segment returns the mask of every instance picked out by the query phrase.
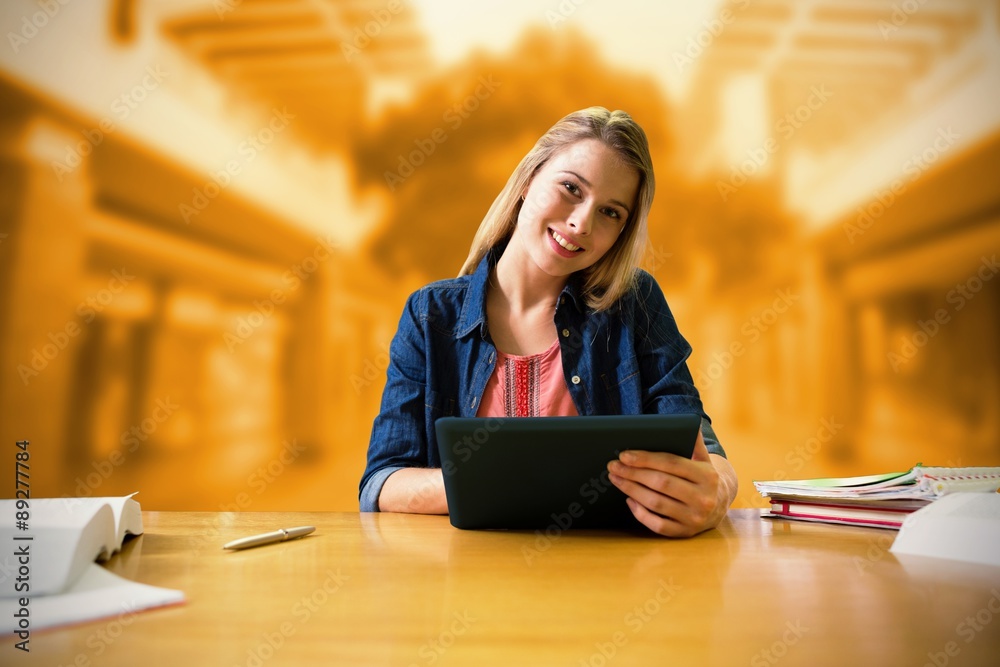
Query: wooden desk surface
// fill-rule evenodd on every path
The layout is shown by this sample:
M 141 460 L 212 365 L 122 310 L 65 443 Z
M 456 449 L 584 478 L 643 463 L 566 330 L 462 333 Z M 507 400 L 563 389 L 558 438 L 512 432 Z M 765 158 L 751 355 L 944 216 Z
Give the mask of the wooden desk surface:
M 569 531 L 549 538 L 530 532 L 467 532 L 451 528 L 446 517 L 335 513 L 144 513 L 146 534 L 134 540 L 107 567 L 129 579 L 186 591 L 187 604 L 32 634 L 32 652 L 12 664 L 169 666 L 212 665 L 558 665 L 603 667 L 607 665 L 988 665 L 1000 665 L 1000 569 L 929 559 L 898 559 L 887 551 L 895 532 L 758 519 L 757 510 L 733 510 L 719 529 L 686 541 L 623 534 Z M 317 525 L 317 532 L 306 539 L 239 552 L 223 552 L 220 545 L 233 538 L 295 525 Z

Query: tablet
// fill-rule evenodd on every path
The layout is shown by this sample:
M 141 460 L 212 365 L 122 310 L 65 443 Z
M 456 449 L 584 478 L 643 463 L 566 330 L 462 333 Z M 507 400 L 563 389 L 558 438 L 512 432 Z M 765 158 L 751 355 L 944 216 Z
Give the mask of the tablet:
M 461 529 L 553 529 L 559 531 L 575 528 L 634 528 L 642 526 L 629 511 L 624 495 L 608 480 L 607 463 L 627 449 L 667 452 L 691 458 L 701 420 L 697 414 L 623 416 L 487 418 L 438 418 L 435 425 L 451 524 Z

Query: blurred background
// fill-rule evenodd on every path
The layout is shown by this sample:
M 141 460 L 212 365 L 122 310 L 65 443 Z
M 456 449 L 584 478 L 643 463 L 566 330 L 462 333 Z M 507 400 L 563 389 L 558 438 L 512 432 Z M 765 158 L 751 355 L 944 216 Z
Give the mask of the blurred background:
M 456 276 L 482 217 L 518 161 L 544 131 L 567 112 L 593 105 L 629 111 L 648 132 L 659 180 L 645 265 L 659 281 L 694 352 L 689 365 L 742 484 L 737 507 L 760 506 L 751 480 L 887 472 L 915 465 L 1000 465 L 1000 97 L 1000 2 L 992 0 L 745 0 L 718 2 L 575 0 L 480 2 L 377 0 L 5 0 L 0 9 L 0 317 L 0 440 L 12 462 L 15 440 L 30 439 L 32 495 L 113 495 L 139 491 L 143 509 L 356 510 L 358 482 L 388 363 L 387 349 L 407 294 L 428 281 Z

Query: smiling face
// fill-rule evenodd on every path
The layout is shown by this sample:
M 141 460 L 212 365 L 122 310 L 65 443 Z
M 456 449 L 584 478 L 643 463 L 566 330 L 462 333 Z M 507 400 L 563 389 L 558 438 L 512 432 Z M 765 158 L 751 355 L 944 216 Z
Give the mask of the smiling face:
M 549 276 L 565 276 L 593 265 L 609 251 L 622 231 L 634 205 L 639 187 L 639 174 L 634 168 L 627 166 L 616 152 L 597 139 L 584 139 L 569 145 L 553 155 L 535 174 L 526 191 L 512 240 L 520 243 L 534 264 Z

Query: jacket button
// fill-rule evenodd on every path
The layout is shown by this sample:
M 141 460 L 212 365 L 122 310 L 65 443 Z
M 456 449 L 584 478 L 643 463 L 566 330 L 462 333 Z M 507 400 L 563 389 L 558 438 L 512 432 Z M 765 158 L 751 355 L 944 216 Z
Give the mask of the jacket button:
M 568 338 L 570 334 L 570 332 L 568 329 L 564 328 L 561 333 L 563 337 L 567 337 Z
M 573 375 L 575 376 L 572 376 L 571 380 L 573 384 L 578 384 L 581 382 L 581 378 L 577 375 Z

